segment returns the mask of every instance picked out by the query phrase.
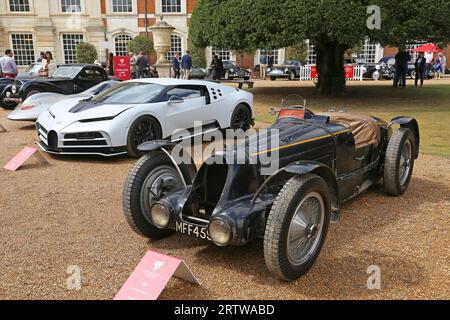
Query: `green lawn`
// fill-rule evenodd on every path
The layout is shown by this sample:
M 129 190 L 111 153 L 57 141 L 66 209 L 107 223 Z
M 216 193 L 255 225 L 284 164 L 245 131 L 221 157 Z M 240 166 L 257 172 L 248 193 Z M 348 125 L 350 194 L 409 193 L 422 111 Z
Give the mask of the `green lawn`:
M 273 123 L 275 117 L 270 116 L 268 112 L 269 106 L 279 106 L 281 99 L 289 94 L 300 94 L 309 100 L 307 104 L 313 111 L 344 110 L 377 116 L 388 121 L 396 116 L 402 115 L 414 117 L 418 120 L 421 129 L 422 141 L 421 152 L 426 154 L 437 155 L 450 158 L 450 84 L 437 84 L 433 80 L 433 84 L 429 84 L 422 88 L 416 88 L 411 85 L 405 89 L 393 89 L 388 82 L 372 85 L 368 82 L 363 85 L 359 84 L 349 86 L 345 95 L 340 98 L 328 98 L 315 95 L 312 86 L 307 87 L 303 84 L 296 84 L 280 81 L 276 83 L 258 83 L 252 91 L 255 96 L 255 104 L 258 122 Z

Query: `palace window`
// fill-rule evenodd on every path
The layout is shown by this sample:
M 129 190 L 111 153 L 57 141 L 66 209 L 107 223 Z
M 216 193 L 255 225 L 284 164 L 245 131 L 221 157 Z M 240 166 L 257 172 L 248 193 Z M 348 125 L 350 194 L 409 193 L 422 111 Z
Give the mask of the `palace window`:
M 307 63 L 311 65 L 313 65 L 317 64 L 317 54 L 316 50 L 315 45 L 309 42 L 308 43 L 308 50 Z
M 181 54 L 182 54 L 182 39 L 180 36 L 176 35 L 171 35 L 171 48 L 169 52 L 167 53 L 166 57 L 168 61 L 172 61 L 176 53 Z
M 61 11 L 64 13 L 68 13 L 81 12 L 81 5 L 80 0 L 61 0 Z
M 114 40 L 115 42 L 115 52 L 116 56 L 127 56 L 129 53 L 129 49 L 128 45 L 132 38 L 130 35 L 124 34 L 120 34 L 116 36 Z
M 266 50 L 260 49 L 259 52 L 260 56 L 264 54 L 267 56 L 269 55 L 267 54 L 272 54 L 272 55 L 274 59 L 274 65 L 276 65 L 280 64 L 279 57 L 279 50 Z
M 376 62 L 377 44 L 373 42 L 372 42 L 368 39 L 366 39 L 363 45 L 362 51 L 360 52 L 360 56 L 363 57 L 364 57 L 366 63 L 374 63 Z
M 18 66 L 28 66 L 35 61 L 35 54 L 33 38 L 33 34 L 12 34 L 11 39 L 12 49 L 14 53 L 14 58 Z
M 181 0 L 162 0 L 161 4 L 163 13 L 181 13 Z
M 83 42 L 83 34 L 63 34 L 62 36 L 64 61 L 67 65 L 68 64 L 76 63 L 76 47 L 79 43 Z
M 30 12 L 30 7 L 29 0 L 9 0 L 9 7 L 11 12 Z
M 114 0 L 112 1 L 113 5 L 113 12 L 116 13 L 132 13 L 133 11 L 133 5 L 132 0 Z
M 227 61 L 231 60 L 231 52 L 228 50 L 223 49 L 214 47 L 213 49 L 212 47 L 212 55 L 213 57 L 216 55 L 223 61 Z

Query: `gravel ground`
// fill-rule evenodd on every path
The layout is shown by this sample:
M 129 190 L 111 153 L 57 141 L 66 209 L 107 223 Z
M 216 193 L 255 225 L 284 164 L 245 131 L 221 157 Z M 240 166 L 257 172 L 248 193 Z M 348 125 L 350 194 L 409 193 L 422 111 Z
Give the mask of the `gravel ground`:
M 127 173 L 134 161 L 126 158 L 114 159 L 52 157 L 45 155 L 51 165 L 44 165 L 32 159 L 18 172 L 10 173 L 0 169 L 0 299 L 111 299 L 123 284 L 147 250 L 155 250 L 183 258 L 203 283 L 203 287 L 198 287 L 176 280 L 170 282 L 160 299 L 389 299 L 450 298 L 449 232 L 450 194 L 450 159 L 422 155 L 417 165 L 409 192 L 401 198 L 390 198 L 384 195 L 380 185 L 344 206 L 342 222 L 331 227 L 326 245 L 315 266 L 307 276 L 293 283 L 283 283 L 273 279 L 265 267 L 261 240 L 242 248 L 218 248 L 206 243 L 178 235 L 153 243 L 134 234 L 126 223 L 121 206 L 122 187 Z M 23 146 L 32 146 L 35 138 L 33 125 L 25 123 L 13 123 L 6 120 L 6 111 L 0 110 L 0 123 L 8 128 L 10 132 L 0 134 L 0 164 L 5 165 Z M 82 268 L 82 288 L 78 291 L 66 290 L 67 268 L 73 264 Z M 367 270 L 370 265 L 379 265 L 382 273 L 382 290 L 368 290 L 366 284 L 368 277 Z

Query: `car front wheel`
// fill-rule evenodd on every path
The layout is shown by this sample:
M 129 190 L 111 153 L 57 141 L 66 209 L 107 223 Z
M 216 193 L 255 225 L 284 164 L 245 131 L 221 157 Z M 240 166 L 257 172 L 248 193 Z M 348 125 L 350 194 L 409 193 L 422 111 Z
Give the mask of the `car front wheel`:
M 126 180 L 123 193 L 123 208 L 126 220 L 132 229 L 137 233 L 145 237 L 152 239 L 159 239 L 171 235 L 172 231 L 156 227 L 152 222 L 151 213 L 151 209 L 155 201 L 157 201 L 175 191 L 185 187 L 184 182 L 191 185 L 191 179 L 189 174 L 184 167 L 180 166 L 180 171 L 183 173 L 184 183 L 179 172 L 170 159 L 162 150 L 144 155 L 135 165 L 130 171 Z
M 4 101 L 4 98 L 2 97 L 0 97 L 0 106 L 4 108 L 5 109 L 14 109 L 17 105 L 17 103 L 12 101 L 13 102 L 8 102 Z
M 409 186 L 413 171 L 415 160 L 416 149 L 414 136 L 410 129 L 405 128 L 401 128 L 394 133 L 389 142 L 386 153 L 384 169 L 384 187 L 387 194 L 393 196 L 399 196 L 405 193 Z
M 127 143 L 128 154 L 132 157 L 137 158 L 141 157 L 143 154 L 138 150 L 138 146 L 144 143 L 149 142 L 155 140 L 162 140 L 162 130 L 159 124 L 156 119 L 150 116 L 142 116 L 135 120 L 135 122 L 131 126 L 128 134 Z
M 321 177 L 313 174 L 300 177 L 295 177 L 288 181 L 278 196 L 267 219 L 264 241 L 264 253 L 267 266 L 270 271 L 281 280 L 288 281 L 294 281 L 307 273 L 315 262 L 324 244 L 328 230 L 330 219 L 330 195 L 327 184 Z
M 231 129 L 237 130 L 242 129 L 240 130 L 246 131 L 250 129 L 252 125 L 252 114 L 249 108 L 243 104 L 239 104 L 234 111 L 231 120 L 231 126 L 230 124 Z

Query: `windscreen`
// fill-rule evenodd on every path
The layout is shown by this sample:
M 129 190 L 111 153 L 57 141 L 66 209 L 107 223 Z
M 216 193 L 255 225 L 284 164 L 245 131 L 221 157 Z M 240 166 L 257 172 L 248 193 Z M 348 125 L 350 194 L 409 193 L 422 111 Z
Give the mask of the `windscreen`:
M 137 104 L 150 103 L 155 102 L 155 99 L 158 98 L 163 91 L 165 87 L 160 85 L 151 83 L 143 83 L 131 82 L 129 83 L 124 83 L 118 86 L 115 86 L 105 91 L 92 99 L 93 102 L 101 102 L 105 104 Z

